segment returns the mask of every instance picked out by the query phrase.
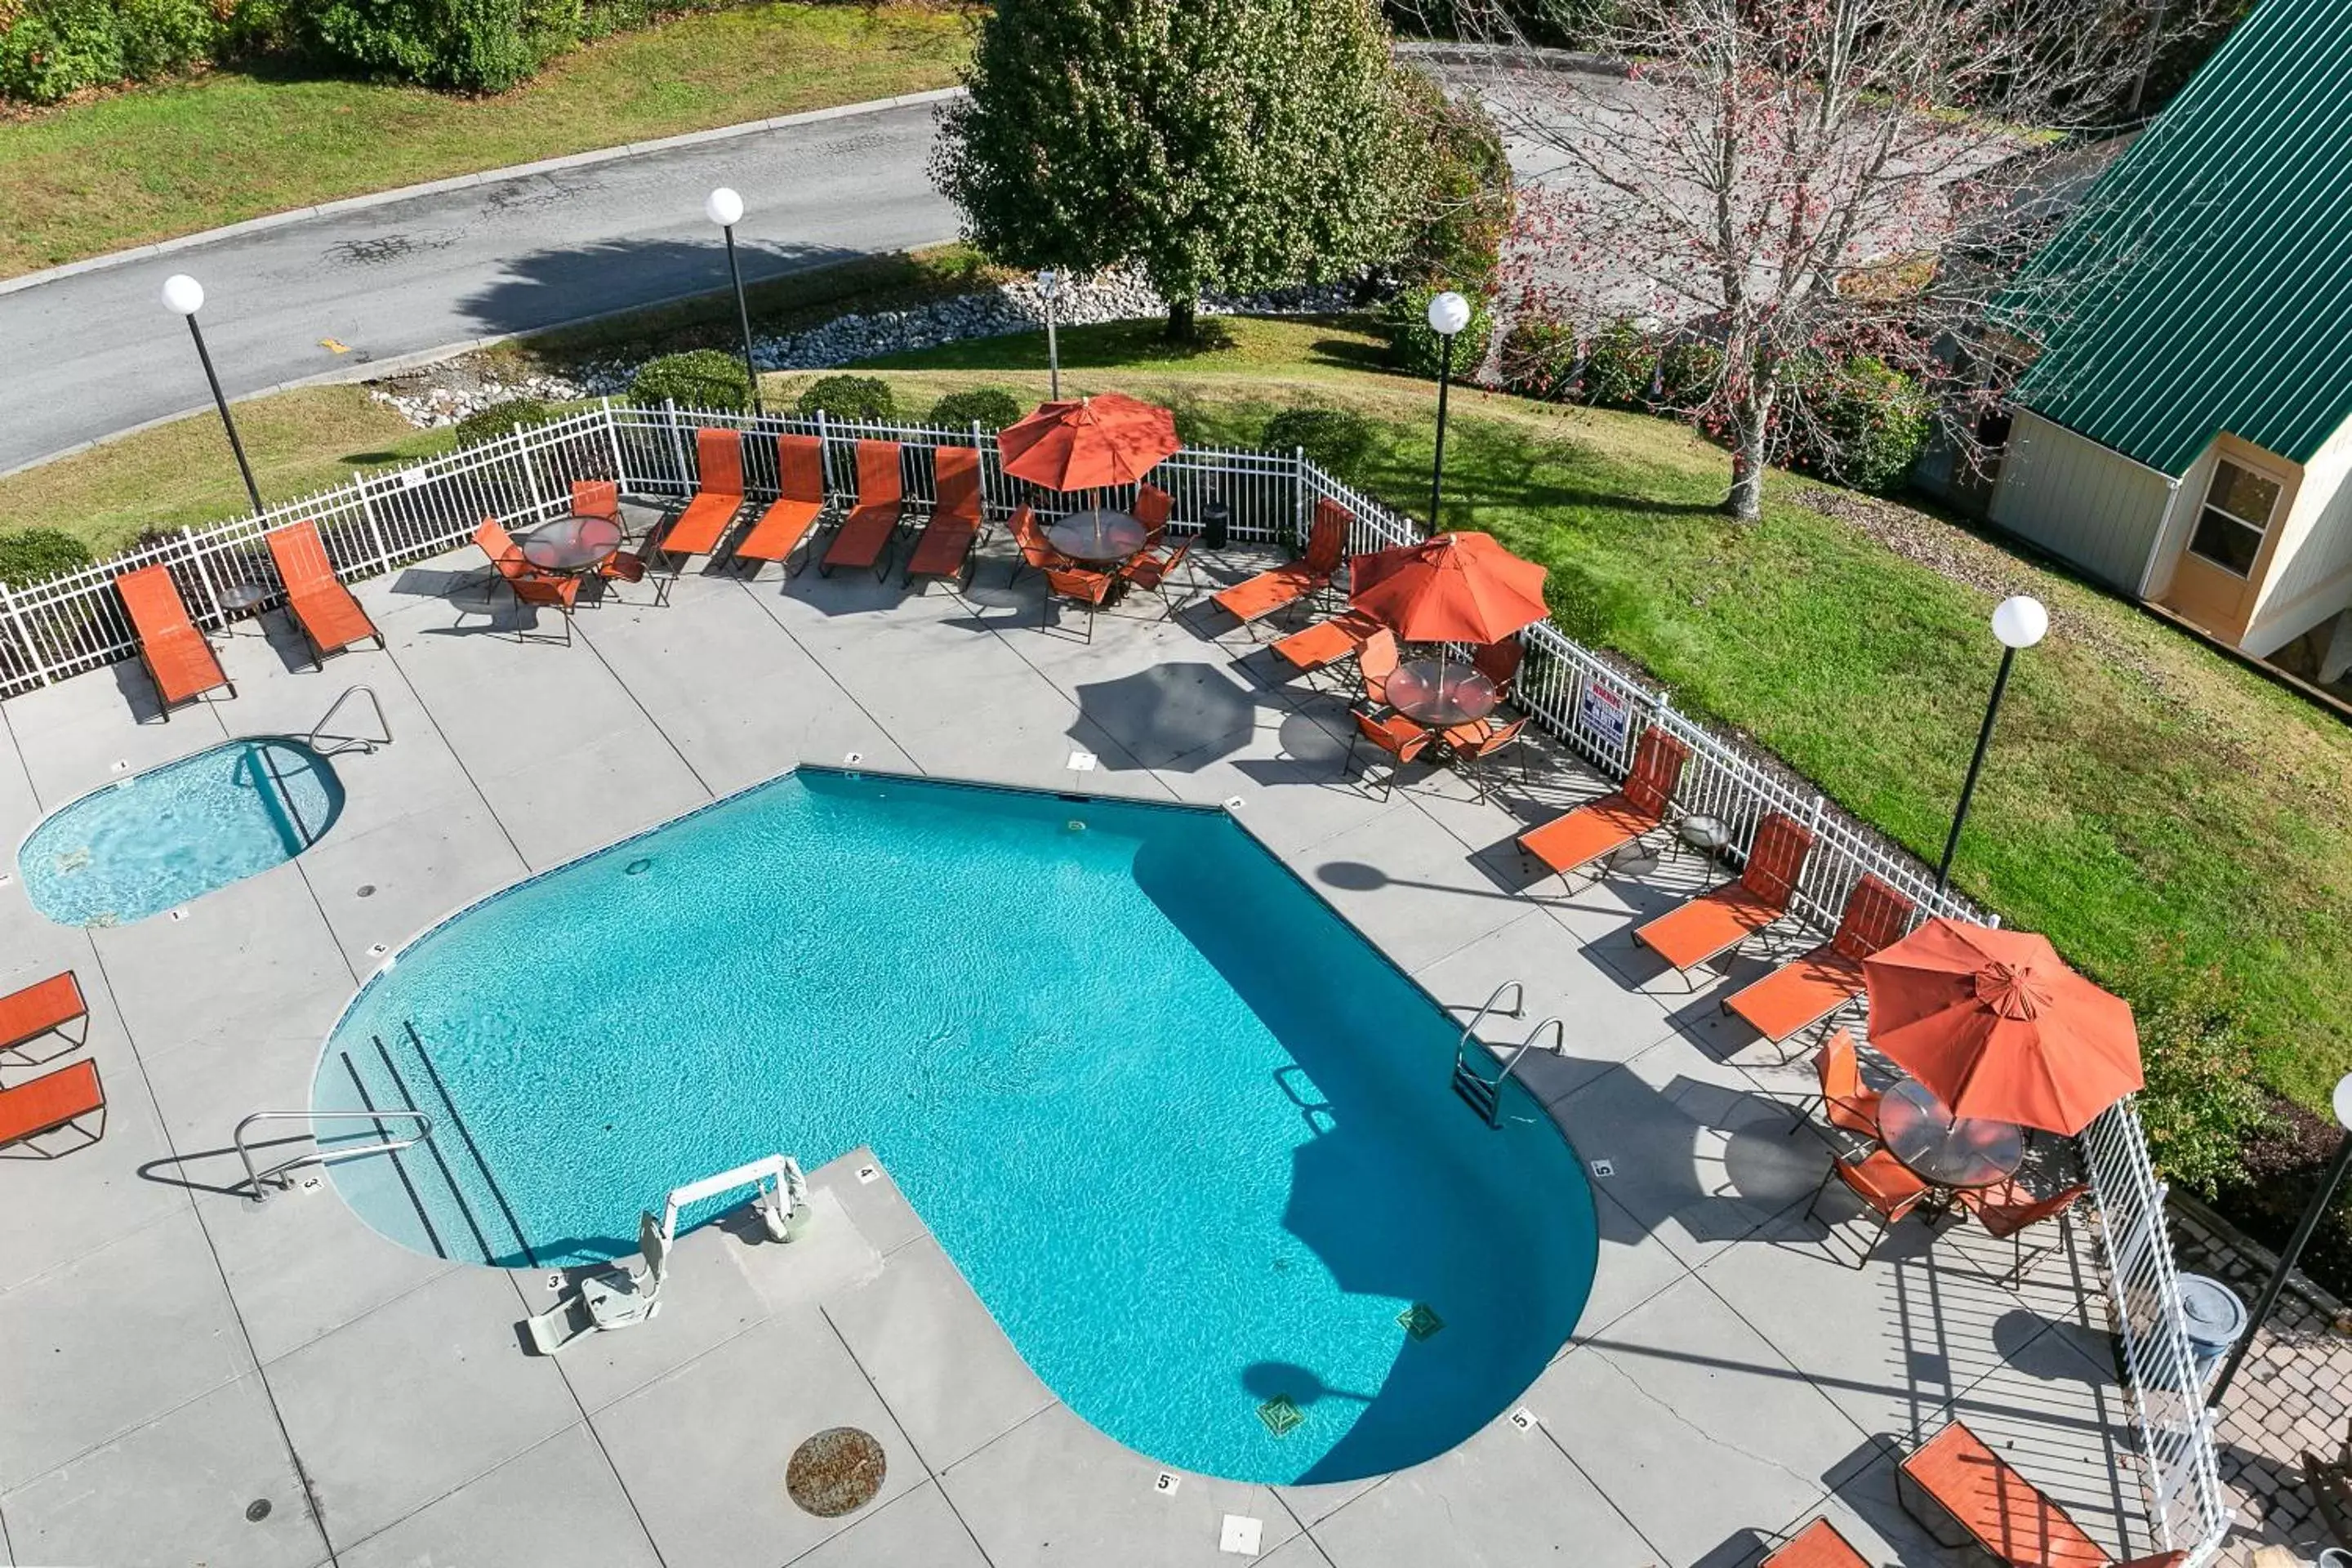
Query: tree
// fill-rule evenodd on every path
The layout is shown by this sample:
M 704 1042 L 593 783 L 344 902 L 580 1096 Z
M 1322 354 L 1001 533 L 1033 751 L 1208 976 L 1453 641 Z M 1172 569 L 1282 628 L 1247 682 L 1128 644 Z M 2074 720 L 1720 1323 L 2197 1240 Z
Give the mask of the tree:
M 1169 336 L 1190 337 L 1203 290 L 1247 291 L 1297 280 L 1328 281 L 1381 258 L 1397 233 L 1409 134 L 1386 30 L 1371 0 L 997 0 L 963 76 L 969 94 L 944 110 L 933 179 L 963 211 L 965 237 L 1000 263 L 1088 274 L 1122 264 L 1137 267 L 1169 304 Z
M 1513 0 L 1454 0 L 1456 23 L 1499 47 L 1481 86 L 1507 126 L 1559 172 L 1522 184 L 1508 266 L 1510 305 L 1592 325 L 1625 316 L 1712 341 L 1722 352 L 1696 417 L 1732 449 L 1727 512 L 1756 517 L 1764 467 L 1795 437 L 1834 455 L 1839 436 L 1799 384 L 1803 365 L 1864 356 L 1937 384 L 1962 445 L 1998 391 L 1953 345 L 1976 343 L 1986 310 L 2097 166 L 2147 51 L 2144 0 L 1640 0 L 1599 27 L 1599 47 L 1624 65 L 1615 73 L 1536 68 Z M 2040 279 L 2045 321 L 2094 281 L 2053 273 Z

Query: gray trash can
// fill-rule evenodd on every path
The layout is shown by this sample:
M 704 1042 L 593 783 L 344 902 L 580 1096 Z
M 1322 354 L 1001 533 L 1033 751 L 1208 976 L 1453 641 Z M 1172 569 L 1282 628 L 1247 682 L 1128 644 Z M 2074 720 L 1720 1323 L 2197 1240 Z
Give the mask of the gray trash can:
M 2179 1277 L 2188 1331 L 2200 1388 L 2209 1385 L 2248 1326 L 2248 1310 L 2243 1300 L 2226 1284 L 2210 1277 L 2185 1272 Z

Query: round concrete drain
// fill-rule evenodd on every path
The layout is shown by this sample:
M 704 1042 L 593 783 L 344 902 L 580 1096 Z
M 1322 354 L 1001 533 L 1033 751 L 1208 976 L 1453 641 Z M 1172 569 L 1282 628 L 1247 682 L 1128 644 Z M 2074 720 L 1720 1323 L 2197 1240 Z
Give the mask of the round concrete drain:
M 887 1461 L 883 1447 L 870 1434 L 851 1426 L 824 1429 L 803 1443 L 793 1454 L 784 1480 L 789 1496 L 803 1510 L 821 1518 L 835 1518 L 852 1512 L 875 1499 L 885 1479 Z
M 254 1500 L 245 1510 L 245 1516 L 249 1522 L 260 1522 L 268 1518 L 272 1510 L 272 1506 L 269 1500 L 265 1498 Z

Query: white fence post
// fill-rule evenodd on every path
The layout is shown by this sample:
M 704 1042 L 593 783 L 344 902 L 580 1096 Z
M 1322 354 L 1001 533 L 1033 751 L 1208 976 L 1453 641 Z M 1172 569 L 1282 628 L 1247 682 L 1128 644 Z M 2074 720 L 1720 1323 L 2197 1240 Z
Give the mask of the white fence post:
M 664 398 L 665 420 L 681 488 L 689 492 L 694 489 L 694 477 L 687 460 L 679 427 L 677 407 L 673 398 Z
M 9 622 L 15 628 L 17 641 L 40 684 L 46 686 L 52 683 L 53 678 L 17 603 L 14 593 L 5 583 L 0 583 L 0 610 L 5 610 Z
M 618 423 L 614 413 L 611 398 L 606 396 L 599 400 L 614 466 L 614 480 L 624 491 L 629 488 L 629 479 L 623 450 L 618 435 Z
M 204 552 L 198 547 L 193 529 L 184 525 L 179 531 L 181 543 L 195 570 L 197 577 L 213 606 L 213 615 L 215 626 L 226 626 L 226 616 L 220 603 L 217 586 L 207 565 Z
M 375 512 L 366 476 L 354 470 L 353 484 L 362 518 L 375 549 L 374 568 L 379 572 L 388 569 L 393 559 Z

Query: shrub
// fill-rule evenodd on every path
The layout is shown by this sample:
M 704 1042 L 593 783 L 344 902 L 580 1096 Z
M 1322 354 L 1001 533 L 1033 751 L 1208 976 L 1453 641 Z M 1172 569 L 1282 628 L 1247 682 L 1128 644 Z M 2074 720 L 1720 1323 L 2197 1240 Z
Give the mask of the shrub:
M 0 4 L 0 97 L 38 103 L 54 102 L 79 89 L 131 79 L 149 79 L 184 70 L 202 61 L 210 51 L 218 26 L 205 0 L 32 0 L 19 10 Z
M 1810 356 L 1787 370 L 1788 394 L 1804 407 L 1806 417 L 1789 420 L 1785 461 L 1789 467 L 1812 472 L 1853 489 L 1880 492 L 1900 489 L 1927 437 L 1933 412 L 1931 398 L 1917 382 L 1871 355 L 1859 355 L 1838 364 Z
M 2139 984 L 2136 1015 L 2146 1085 L 2137 1103 L 2154 1162 L 2167 1178 L 2210 1196 L 2247 1174 L 2240 1152 L 2251 1140 L 2266 1133 L 2270 1121 L 2251 1052 L 2238 1035 L 2225 1005 L 2226 982 L 2217 972 L 2188 971 L 2165 963 L 2153 972 L 2169 978 Z
M 1400 73 L 1404 100 L 1423 141 L 1418 201 L 1405 217 L 1401 250 L 1389 268 L 1398 281 L 1411 286 L 1454 279 L 1467 293 L 1491 290 L 1512 213 L 1511 174 L 1499 130 L 1481 102 L 1473 94 L 1451 99 L 1433 78 L 1409 67 Z
M 1598 405 L 1619 408 L 1647 408 L 1659 369 L 1659 353 L 1653 338 L 1630 318 L 1620 317 L 1604 325 L 1587 346 L 1583 387 L 1583 400 Z
M 518 426 L 534 426 L 547 422 L 555 413 L 549 405 L 534 397 L 518 396 L 481 408 L 457 421 L 454 430 L 459 444 L 467 445 L 505 437 Z
M 896 399 L 888 384 L 877 377 L 837 374 L 818 379 L 801 394 L 796 403 L 797 411 L 805 417 L 822 412 L 830 418 L 856 422 L 887 423 L 897 417 Z
M 18 590 L 90 565 L 95 557 L 79 538 L 56 529 L 37 527 L 0 533 L 0 582 Z
M 1515 321 L 1504 338 L 1499 358 L 1504 388 L 1519 395 L 1555 401 L 1567 395 L 1572 386 L 1580 356 L 1577 334 L 1572 326 L 1556 317 L 1532 310 Z
M 1430 300 L 1444 289 L 1425 284 L 1404 289 L 1381 309 L 1381 326 L 1389 341 L 1389 361 L 1399 369 L 1433 380 L 1441 365 L 1441 339 L 1427 326 L 1426 312 Z M 1465 380 L 1480 364 L 1494 327 L 1491 313 L 1483 297 L 1466 290 L 1472 301 L 1472 318 L 1454 346 L 1453 374 Z
M 1302 449 L 1307 458 L 1330 475 L 1350 484 L 1355 483 L 1372 446 L 1373 433 L 1368 420 L 1351 411 L 1309 406 L 1284 410 L 1268 418 L 1258 444 L 1265 449 L 1280 452 Z
M 751 382 L 741 361 L 720 350 L 702 349 L 657 357 L 640 367 L 631 382 L 630 394 L 633 400 L 652 405 L 670 399 L 681 407 L 731 412 L 750 407 Z
M 1658 353 L 1656 405 L 1684 415 L 1694 411 L 1709 398 L 1722 375 L 1724 354 L 1719 345 L 1702 340 L 1685 337 L 1664 345 Z
M 549 15 L 524 0 L 329 0 L 310 14 L 310 40 L 325 54 L 370 73 L 427 85 L 477 92 L 502 92 L 531 76 L 553 47 L 566 47 L 578 34 L 578 0 L 570 0 L 571 37 L 551 41 Z M 560 5 L 554 26 L 560 30 Z
M 985 431 L 998 431 L 1022 418 L 1024 410 L 1015 394 L 1003 388 L 989 386 L 943 395 L 933 406 L 929 416 L 930 424 L 963 429 L 976 423 Z

